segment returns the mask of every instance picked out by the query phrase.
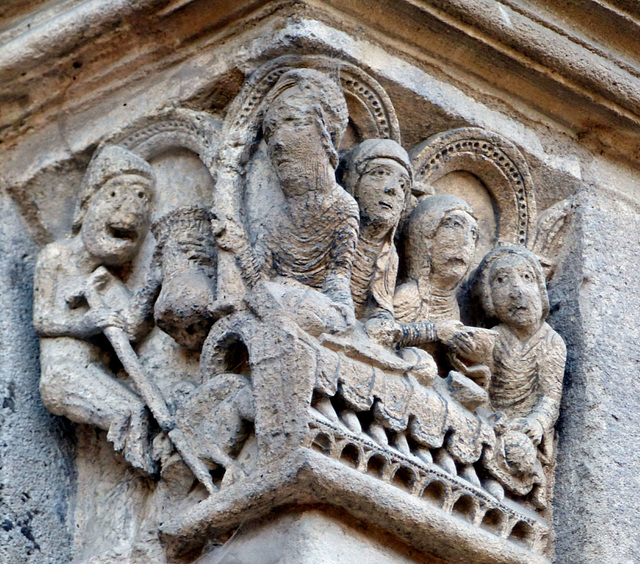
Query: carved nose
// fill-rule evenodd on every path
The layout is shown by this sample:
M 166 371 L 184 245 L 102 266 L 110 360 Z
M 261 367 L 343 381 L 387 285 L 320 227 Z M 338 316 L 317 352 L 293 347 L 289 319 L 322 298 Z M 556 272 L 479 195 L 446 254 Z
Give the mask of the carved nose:
M 395 194 L 396 192 L 396 186 L 395 182 L 393 178 L 390 178 L 387 182 L 384 189 L 384 193 L 389 194 Z
M 523 291 L 521 284 L 518 282 L 514 282 L 511 287 L 510 289 L 510 293 L 509 293 L 511 297 L 519 297 L 522 295 Z

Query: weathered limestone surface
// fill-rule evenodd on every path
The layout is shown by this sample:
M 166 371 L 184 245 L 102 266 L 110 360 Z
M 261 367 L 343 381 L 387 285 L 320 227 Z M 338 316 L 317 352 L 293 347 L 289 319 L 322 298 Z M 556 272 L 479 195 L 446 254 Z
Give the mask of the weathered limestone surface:
M 0 471 L 0 560 L 4 562 L 68 562 L 72 554 L 71 534 L 75 479 L 73 456 L 75 439 L 73 430 L 65 421 L 53 416 L 43 407 L 38 390 L 39 370 L 39 356 L 37 336 L 27 321 L 32 315 L 32 291 L 33 267 L 36 251 L 14 204 L 5 194 L 0 200 L 0 308 L 2 315 L 0 322 Z
M 373 564 L 409 564 L 417 560 L 426 564 L 435 564 L 439 561 L 412 550 L 375 528 L 369 528 L 358 522 L 345 522 L 316 510 L 308 510 L 288 513 L 282 516 L 272 516 L 265 520 L 252 523 L 238 529 L 234 537 L 221 547 L 214 548 L 199 560 L 199 564 L 211 564 L 221 562 L 234 562 L 238 564 L 252 564 L 256 562 L 309 563 L 328 564 L 338 562 L 367 562 Z
M 204 0 L 33 1 L 0 7 L 0 207 L 1 485 L 0 561 L 92 563 L 324 561 L 543 562 L 560 562 L 639 561 L 637 452 L 637 346 L 639 204 L 637 146 L 640 127 L 638 8 L 625 0 L 587 1 L 583 10 L 545 0 L 399 1 L 243 1 L 212 6 Z
M 637 201 L 630 200 L 617 192 L 588 190 L 582 195 L 577 218 L 578 239 L 561 286 L 573 297 L 563 302 L 553 317 L 568 342 L 569 364 L 558 430 L 560 436 L 555 491 L 555 516 L 557 527 L 556 551 L 559 562 L 636 562 L 640 557 L 637 505 L 640 499 L 637 469 L 640 464 L 636 434 L 640 424 L 638 405 L 639 386 L 637 372 L 640 353 L 636 339 L 640 298 L 635 280 L 640 260 L 638 245 L 640 226 Z

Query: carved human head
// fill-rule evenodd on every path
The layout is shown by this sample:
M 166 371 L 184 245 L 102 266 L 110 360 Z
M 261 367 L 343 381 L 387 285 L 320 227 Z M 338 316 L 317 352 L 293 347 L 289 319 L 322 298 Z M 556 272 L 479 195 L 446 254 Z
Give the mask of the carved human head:
M 149 226 L 150 202 L 155 181 L 155 176 L 150 166 L 146 161 L 124 148 L 114 145 L 105 147 L 91 160 L 83 180 L 80 199 L 74 222 L 74 232 L 79 233 L 85 246 L 91 255 L 98 258 L 106 265 L 121 265 L 135 257 L 146 234 Z
M 406 151 L 395 141 L 388 139 L 368 139 L 356 146 L 349 154 L 346 160 L 343 177 L 344 188 L 357 200 L 360 209 L 361 225 L 381 225 L 393 230 L 397 225 L 411 189 L 413 173 L 410 160 Z
M 404 250 L 409 278 L 418 279 L 427 275 L 433 279 L 442 281 L 445 287 L 456 287 L 467 273 L 474 255 L 478 236 L 476 215 L 468 203 L 454 195 L 445 194 L 422 198 L 409 216 L 404 231 Z
M 307 190 L 315 188 L 314 183 L 318 173 L 323 167 L 331 167 L 334 171 L 339 163 L 337 150 L 348 123 L 348 110 L 344 96 L 338 84 L 326 74 L 312 69 L 301 68 L 286 72 L 278 80 L 265 100 L 266 112 L 263 122 L 263 131 L 271 160 L 286 193 L 289 184 L 305 186 Z
M 531 251 L 519 246 L 503 246 L 495 248 L 486 255 L 478 269 L 475 282 L 475 292 L 488 319 L 496 319 L 508 326 L 516 328 L 536 327 L 547 317 L 549 310 L 549 302 L 543 270 L 538 259 Z

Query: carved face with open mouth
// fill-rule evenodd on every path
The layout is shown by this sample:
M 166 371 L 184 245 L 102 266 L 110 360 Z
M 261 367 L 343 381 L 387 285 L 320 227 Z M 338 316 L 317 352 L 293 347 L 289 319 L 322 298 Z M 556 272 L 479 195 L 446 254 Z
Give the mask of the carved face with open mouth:
M 123 264 L 135 257 L 148 230 L 151 193 L 151 183 L 147 178 L 133 174 L 123 174 L 109 180 L 94 196 L 88 209 L 81 228 L 82 240 L 92 256 L 99 258 L 104 264 L 114 266 Z
M 382 224 L 390 228 L 395 227 L 399 220 L 404 207 L 406 191 L 410 183 L 409 175 L 406 169 L 394 160 L 386 158 L 378 158 L 369 160 L 354 190 L 354 196 L 360 208 L 361 220 L 363 224 Z
M 491 295 L 497 318 L 506 325 L 517 328 L 537 328 L 541 322 L 542 316 L 542 304 L 537 276 L 531 264 L 523 257 L 513 254 L 509 254 L 496 260 L 492 267 L 489 280 L 490 280 Z
M 448 281 L 452 285 L 457 284 L 464 277 L 468 270 L 475 252 L 478 235 L 476 220 L 467 212 L 460 210 L 452 210 L 444 216 L 432 242 L 431 253 L 431 265 L 432 275 L 437 278 Z

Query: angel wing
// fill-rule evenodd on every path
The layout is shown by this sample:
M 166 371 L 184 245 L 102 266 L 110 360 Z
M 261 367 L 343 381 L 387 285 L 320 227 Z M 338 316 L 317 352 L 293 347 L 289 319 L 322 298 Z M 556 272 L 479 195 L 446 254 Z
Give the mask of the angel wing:
M 557 263 L 557 258 L 564 244 L 570 221 L 576 204 L 574 198 L 570 197 L 555 204 L 549 208 L 543 213 L 538 218 L 535 237 L 531 239 L 533 243 L 526 246 L 538 257 L 548 280 L 553 276 Z

